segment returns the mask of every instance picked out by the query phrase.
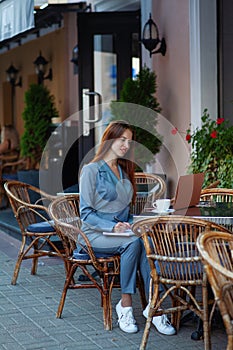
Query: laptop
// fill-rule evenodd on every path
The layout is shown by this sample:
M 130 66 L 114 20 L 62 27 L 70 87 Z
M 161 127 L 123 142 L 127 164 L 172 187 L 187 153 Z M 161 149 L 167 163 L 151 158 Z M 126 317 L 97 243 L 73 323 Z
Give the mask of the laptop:
M 193 207 L 199 204 L 202 187 L 204 180 L 205 173 L 198 173 L 196 174 L 192 174 L 181 176 L 180 176 L 176 190 L 176 191 L 173 204 L 173 208 L 176 210 L 180 209 Z

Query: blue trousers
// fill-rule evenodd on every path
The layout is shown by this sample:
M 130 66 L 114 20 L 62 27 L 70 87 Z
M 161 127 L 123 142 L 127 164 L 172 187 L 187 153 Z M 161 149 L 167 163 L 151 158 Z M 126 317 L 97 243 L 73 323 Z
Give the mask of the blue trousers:
M 148 298 L 149 293 L 150 273 L 150 269 L 142 239 L 137 237 L 129 237 L 131 238 L 124 241 L 117 247 L 116 243 L 110 246 L 100 247 L 95 240 L 94 251 L 101 253 L 107 253 L 120 254 L 121 258 L 120 271 L 120 278 L 121 290 L 122 294 L 136 294 L 136 289 L 137 271 L 140 270 L 143 279 L 146 297 Z M 108 239 L 110 243 L 109 236 L 108 238 Z

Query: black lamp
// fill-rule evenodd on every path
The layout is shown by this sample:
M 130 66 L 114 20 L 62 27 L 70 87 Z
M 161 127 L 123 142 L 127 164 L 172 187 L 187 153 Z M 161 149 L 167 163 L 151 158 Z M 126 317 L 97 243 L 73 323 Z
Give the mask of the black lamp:
M 73 48 L 72 53 L 72 57 L 70 61 L 71 62 L 74 64 L 74 74 L 77 74 L 78 72 L 78 50 L 79 52 L 78 47 L 78 45 L 77 45 Z
M 46 71 L 46 67 L 48 63 L 48 61 L 41 55 L 41 51 L 39 55 L 36 59 L 33 63 L 34 63 L 35 67 L 36 74 L 38 75 L 38 84 L 42 84 L 45 79 L 53 80 L 52 79 L 52 69 L 50 68 L 47 76 L 45 76 Z
M 12 63 L 9 68 L 6 70 L 7 76 L 7 80 L 12 86 L 13 87 L 19 86 L 22 87 L 22 77 L 19 77 L 19 79 L 17 83 L 16 83 L 18 75 L 19 70 L 14 67 Z
M 77 45 L 73 48 L 72 53 L 72 59 L 70 61 L 76 65 L 78 65 L 78 45 Z
M 163 37 L 160 41 L 159 37 L 159 33 L 158 28 L 154 21 L 152 20 L 151 15 L 151 13 L 149 19 L 145 24 L 143 29 L 143 33 L 141 42 L 143 43 L 145 48 L 150 52 L 150 57 L 152 56 L 151 55 L 156 53 L 160 53 L 164 56 L 166 52 L 166 43 L 164 38 Z

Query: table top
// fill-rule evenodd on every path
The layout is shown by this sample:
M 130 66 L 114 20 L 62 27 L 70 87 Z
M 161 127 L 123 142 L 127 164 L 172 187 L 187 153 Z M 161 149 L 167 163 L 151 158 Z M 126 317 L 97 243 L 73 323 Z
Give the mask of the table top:
M 200 202 L 199 206 L 177 210 L 172 213 L 168 214 L 171 215 L 176 215 L 191 216 L 197 218 L 209 220 L 221 224 L 229 226 L 231 228 L 233 228 L 233 203 L 219 202 Z M 163 213 L 161 214 L 156 213 L 148 209 L 140 215 L 134 217 L 134 221 L 148 217 L 162 215 L 167 215 Z
M 199 206 L 183 209 L 177 210 L 173 213 L 176 215 L 182 215 L 200 217 L 217 217 L 222 218 L 220 217 L 228 218 L 232 218 L 233 220 L 233 203 L 221 202 L 200 202 Z

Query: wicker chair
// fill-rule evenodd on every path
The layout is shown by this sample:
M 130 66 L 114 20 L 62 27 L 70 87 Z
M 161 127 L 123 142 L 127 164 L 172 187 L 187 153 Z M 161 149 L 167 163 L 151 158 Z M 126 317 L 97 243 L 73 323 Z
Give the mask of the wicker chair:
M 4 202 L 6 207 L 8 204 L 7 196 L 4 189 L 4 182 L 9 179 L 9 180 L 16 179 L 17 174 L 17 170 L 19 166 L 21 163 L 19 160 L 19 152 L 15 150 L 16 151 L 11 151 L 4 154 L 0 155 L 0 207 L 4 206 Z
M 233 202 L 233 189 L 223 188 L 210 188 L 208 189 L 203 189 L 201 192 L 200 201 L 204 201 L 223 202 Z
M 89 288 L 97 288 L 101 296 L 101 303 L 103 310 L 104 327 L 107 331 L 112 329 L 112 318 L 111 295 L 116 276 L 119 276 L 120 270 L 120 256 L 100 255 L 94 254 L 93 250 L 88 239 L 80 229 L 79 208 L 79 195 L 68 195 L 63 197 L 59 197 L 50 204 L 49 208 L 50 216 L 54 221 L 58 234 L 63 242 L 67 264 L 68 265 L 67 274 L 57 313 L 57 317 L 60 318 L 62 313 L 68 289 Z M 78 268 L 89 278 L 89 282 L 81 283 L 74 283 L 74 274 Z M 98 274 L 100 279 L 95 278 L 91 272 L 89 267 L 93 267 Z M 81 243 L 77 243 L 81 237 L 85 243 L 85 247 L 83 247 Z M 81 253 L 76 249 L 81 248 Z
M 59 197 L 50 204 L 49 209 L 50 216 L 54 221 L 57 232 L 63 243 L 67 265 L 67 273 L 65 282 L 56 317 L 60 318 L 63 310 L 68 289 L 93 288 L 97 288 L 101 296 L 101 305 L 103 309 L 104 330 L 112 330 L 112 313 L 111 296 L 113 287 L 120 288 L 119 280 L 120 268 L 120 255 L 100 254 L 94 253 L 91 245 L 86 235 L 80 230 L 79 207 L 79 195 L 72 194 Z M 141 275 L 138 272 L 138 286 L 141 298 L 142 306 L 145 307 L 146 305 L 145 295 L 141 279 Z M 84 275 L 89 278 L 84 283 L 75 282 L 74 276 L 77 269 L 80 269 Z M 80 238 L 85 242 L 85 246 L 81 245 Z M 96 273 L 93 273 L 93 268 Z
M 3 154 L 0 154 L 0 160 L 1 164 L 3 163 L 17 161 L 19 157 L 19 151 L 17 150 L 12 150 L 10 151 L 9 151 Z
M 215 188 L 222 182 L 219 180 L 217 180 L 211 183 L 207 186 L 204 188 L 203 189 L 203 190 Z
M 38 262 L 38 258 L 44 256 L 58 256 L 62 257 L 62 250 L 57 246 L 56 242 L 51 240 L 51 238 L 56 236 L 56 232 L 51 221 L 50 221 L 47 209 L 46 202 L 49 202 L 55 198 L 55 196 L 51 196 L 35 187 L 34 186 L 17 181 L 8 181 L 3 185 L 7 194 L 14 214 L 16 218 L 22 234 L 22 240 L 11 284 L 15 285 L 17 280 L 22 261 L 28 259 L 32 259 L 32 263 L 31 274 L 36 274 Z
M 206 272 L 210 284 L 215 297 L 215 300 L 219 308 L 227 334 L 228 338 L 227 350 L 233 350 L 233 235 L 229 233 L 210 231 L 209 232 L 205 232 L 198 237 L 197 244 L 198 249 L 203 259 Z
M 166 191 L 166 184 L 164 180 L 159 176 L 158 175 L 140 172 L 136 172 L 135 175 L 135 180 L 137 191 L 136 202 L 132 205 L 131 210 L 132 214 L 137 215 L 138 215 L 143 212 L 144 208 L 147 207 L 147 208 L 152 207 L 152 203 L 157 199 L 162 197 Z
M 171 321 L 178 331 L 180 323 L 181 315 L 184 310 L 191 310 L 203 320 L 204 330 L 205 350 L 210 349 L 210 341 L 208 321 L 208 313 L 207 280 L 206 276 L 203 272 L 200 256 L 196 246 L 196 241 L 199 234 L 208 228 L 230 232 L 213 222 L 175 215 L 173 216 L 162 216 L 155 218 L 150 218 L 139 221 L 134 224 L 132 229 L 137 235 L 142 237 L 151 269 L 150 309 L 143 336 L 140 349 L 145 349 L 147 342 L 153 316 L 172 313 Z M 195 296 L 195 290 L 198 285 L 202 290 L 202 301 L 198 300 Z M 171 307 L 164 305 L 161 311 L 161 306 L 169 295 L 171 302 Z M 160 282 L 163 286 L 165 292 L 159 298 L 159 286 Z M 157 262 L 160 272 L 158 273 L 154 263 Z M 200 306 L 203 302 L 203 307 Z

